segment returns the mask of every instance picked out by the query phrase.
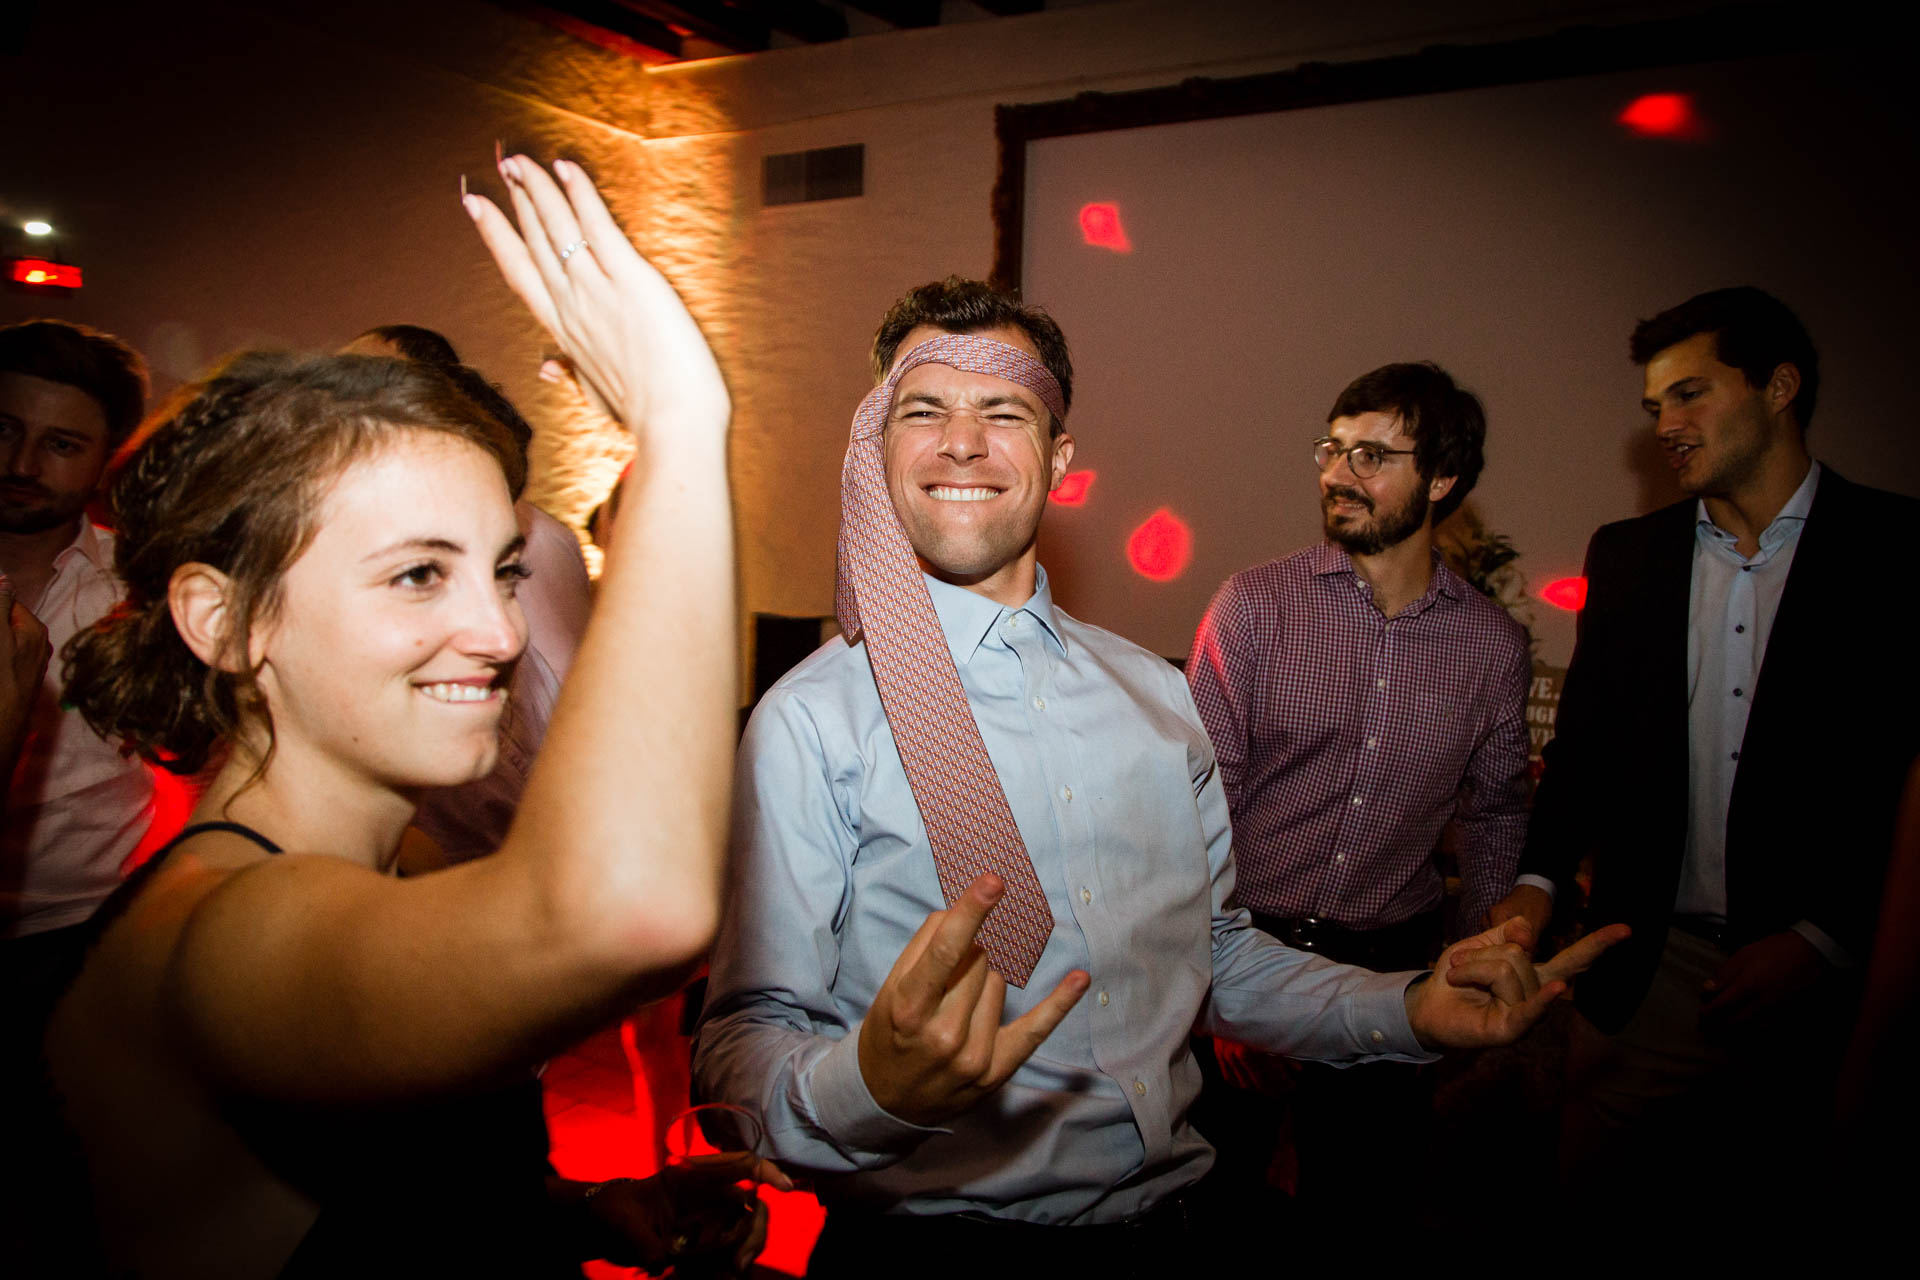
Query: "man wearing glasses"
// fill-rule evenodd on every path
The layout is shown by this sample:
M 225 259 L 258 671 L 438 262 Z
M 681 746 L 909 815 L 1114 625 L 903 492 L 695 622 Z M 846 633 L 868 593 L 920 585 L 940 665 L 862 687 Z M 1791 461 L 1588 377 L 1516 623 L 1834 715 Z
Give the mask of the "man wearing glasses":
M 1313 449 L 1326 541 L 1235 575 L 1217 592 L 1197 635 L 1186 673 L 1216 754 L 1232 812 L 1239 901 L 1257 926 L 1292 945 L 1377 970 L 1421 968 L 1438 953 L 1443 932 L 1444 878 L 1435 856 L 1449 818 L 1456 822 L 1462 895 L 1452 932 L 1471 933 L 1512 887 L 1526 826 L 1528 640 L 1522 626 L 1446 566 L 1434 548 L 1434 527 L 1462 504 L 1482 469 L 1485 417 L 1479 401 L 1431 363 L 1396 363 L 1366 373 L 1341 392 Z M 1326 1207 L 1370 1204 L 1388 1177 L 1417 1176 L 1421 1162 L 1402 1157 L 1423 1127 L 1425 1094 L 1411 1068 L 1297 1071 L 1224 1038 L 1214 1045 L 1228 1090 L 1205 1102 L 1219 1113 L 1201 1124 L 1248 1187 L 1259 1186 L 1282 1112 L 1269 1095 L 1306 1091 L 1293 1107 L 1300 1197 Z

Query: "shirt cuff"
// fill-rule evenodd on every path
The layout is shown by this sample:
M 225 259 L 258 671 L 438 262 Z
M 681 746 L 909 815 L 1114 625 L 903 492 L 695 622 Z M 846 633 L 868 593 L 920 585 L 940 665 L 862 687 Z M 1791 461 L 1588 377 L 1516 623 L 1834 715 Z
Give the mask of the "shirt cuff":
M 1792 931 L 1800 935 L 1836 968 L 1847 969 L 1855 967 L 1855 962 L 1850 954 L 1829 936 L 1810 921 L 1804 919 L 1792 926 Z
M 807 1086 L 819 1123 L 835 1144 L 850 1152 L 905 1156 L 928 1137 L 951 1130 L 918 1126 L 891 1115 L 874 1100 L 861 1073 L 858 1060 L 859 1022 L 813 1066 Z
M 1430 971 L 1411 971 L 1403 973 L 1379 976 L 1392 980 L 1375 983 L 1356 995 L 1354 1005 L 1354 1028 L 1367 1047 L 1370 1055 L 1401 1061 L 1420 1062 L 1437 1061 L 1442 1055 L 1428 1050 L 1421 1045 L 1411 1027 L 1406 1008 L 1406 992 L 1416 981 L 1430 977 Z
M 1554 882 L 1548 878 L 1531 874 L 1524 874 L 1517 877 L 1514 882 L 1515 886 L 1526 885 L 1538 888 L 1546 892 L 1551 900 L 1556 899 L 1557 895 Z

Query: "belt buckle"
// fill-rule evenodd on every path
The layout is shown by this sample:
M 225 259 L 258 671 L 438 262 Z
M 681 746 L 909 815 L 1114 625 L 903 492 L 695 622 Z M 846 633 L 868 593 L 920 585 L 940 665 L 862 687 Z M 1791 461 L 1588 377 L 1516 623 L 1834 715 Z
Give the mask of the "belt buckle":
M 1293 945 L 1302 950 L 1314 951 L 1324 943 L 1323 930 L 1329 922 L 1317 916 L 1309 915 L 1298 919 L 1293 928 L 1294 937 Z

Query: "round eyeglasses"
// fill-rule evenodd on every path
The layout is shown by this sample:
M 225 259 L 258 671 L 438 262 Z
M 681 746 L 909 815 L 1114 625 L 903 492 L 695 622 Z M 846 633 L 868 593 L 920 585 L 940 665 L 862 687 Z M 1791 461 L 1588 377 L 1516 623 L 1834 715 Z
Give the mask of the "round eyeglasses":
M 1387 456 L 1412 455 L 1416 450 L 1390 449 L 1368 443 L 1359 443 L 1349 446 L 1342 446 L 1328 436 L 1314 441 L 1314 460 L 1321 472 L 1334 465 L 1343 457 L 1347 458 L 1349 467 L 1357 478 L 1366 479 L 1378 474 Z

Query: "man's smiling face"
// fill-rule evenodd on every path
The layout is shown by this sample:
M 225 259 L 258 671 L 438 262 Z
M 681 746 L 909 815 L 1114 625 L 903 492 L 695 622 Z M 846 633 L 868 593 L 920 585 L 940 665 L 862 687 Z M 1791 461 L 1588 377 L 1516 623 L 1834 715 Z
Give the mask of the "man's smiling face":
M 916 367 L 898 383 L 884 435 L 885 473 L 892 503 L 924 568 L 933 575 L 1010 605 L 1023 604 L 1033 590 L 1037 532 L 1049 492 L 1060 483 L 1074 451 L 1071 436 L 1052 434 L 1050 413 L 1036 393 L 1015 382 L 932 363 Z M 1016 328 L 998 328 L 978 334 L 1039 356 L 1032 343 Z M 899 344 L 902 356 L 945 331 L 921 325 Z

